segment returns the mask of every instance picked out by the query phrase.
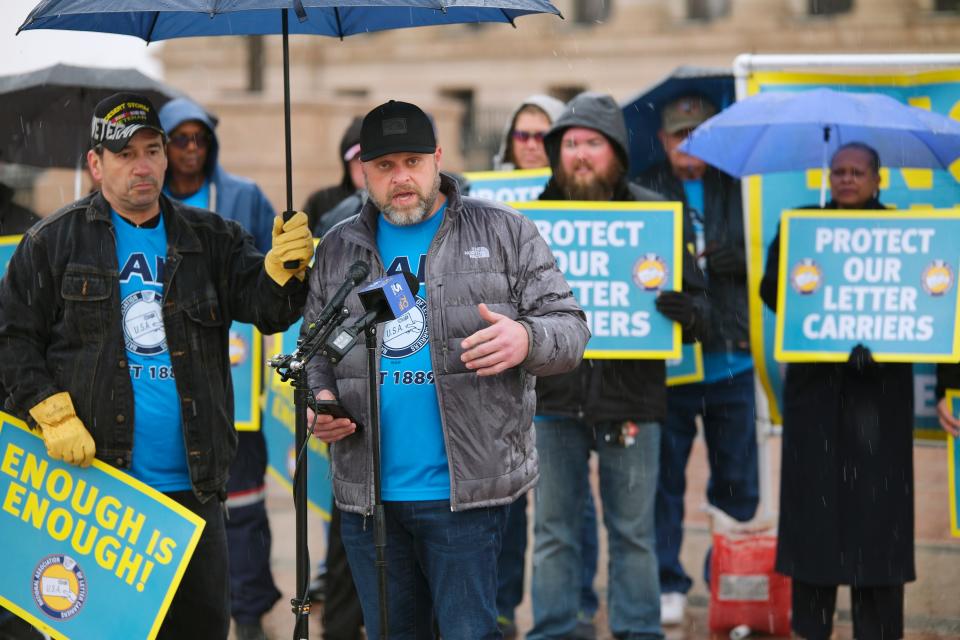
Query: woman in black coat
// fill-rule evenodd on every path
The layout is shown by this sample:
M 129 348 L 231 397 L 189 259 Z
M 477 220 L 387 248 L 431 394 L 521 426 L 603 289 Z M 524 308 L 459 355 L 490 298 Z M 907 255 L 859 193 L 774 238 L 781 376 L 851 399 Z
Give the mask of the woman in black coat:
M 847 363 L 789 364 L 784 383 L 780 513 L 776 570 L 793 578 L 793 632 L 810 640 L 830 638 L 838 585 L 851 585 L 853 636 L 859 640 L 903 638 L 904 583 L 914 581 L 914 502 L 912 452 L 912 432 L 914 415 L 912 364 L 877 364 L 863 345 L 855 346 Z M 880 159 L 874 149 L 854 142 L 840 148 L 832 157 L 830 171 L 831 198 L 828 209 L 885 209 L 878 200 Z M 776 312 L 780 233 L 768 249 L 766 268 L 761 285 L 761 296 L 766 305 Z

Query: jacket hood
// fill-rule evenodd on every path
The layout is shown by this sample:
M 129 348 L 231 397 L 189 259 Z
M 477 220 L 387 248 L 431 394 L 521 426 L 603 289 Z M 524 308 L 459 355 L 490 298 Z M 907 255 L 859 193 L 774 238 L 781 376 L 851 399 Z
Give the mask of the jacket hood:
M 506 171 L 516 169 L 514 158 L 512 157 L 511 136 L 518 114 L 525 106 L 535 106 L 542 110 L 547 116 L 550 123 L 554 124 L 563 112 L 565 106 L 563 102 L 553 97 L 541 94 L 536 94 L 528 97 L 515 108 L 506 124 L 501 137 L 501 144 L 496 154 L 493 158 L 493 169 L 499 171 Z
M 212 179 L 218 160 L 219 145 L 216 133 L 216 120 L 199 105 L 186 98 L 178 98 L 166 103 L 159 111 L 160 120 L 168 138 L 176 128 L 187 121 L 197 121 L 205 125 L 211 135 L 211 142 L 204 167 L 204 173 L 207 180 Z M 170 174 L 169 167 L 166 174 Z
M 621 108 L 611 96 L 595 92 L 583 92 L 571 100 L 544 139 L 545 147 L 552 169 L 558 165 L 561 140 L 565 131 L 573 127 L 582 127 L 599 131 L 609 140 L 623 163 L 627 175 L 629 175 L 628 138 L 626 126 Z
M 362 123 L 362 118 L 357 115 L 351 122 L 345 131 L 340 141 L 339 148 L 339 159 L 343 170 L 340 185 L 349 192 L 353 192 L 355 188 L 352 182 L 348 166 L 348 162 L 345 158 L 347 151 L 352 147 L 360 143 L 360 134 Z

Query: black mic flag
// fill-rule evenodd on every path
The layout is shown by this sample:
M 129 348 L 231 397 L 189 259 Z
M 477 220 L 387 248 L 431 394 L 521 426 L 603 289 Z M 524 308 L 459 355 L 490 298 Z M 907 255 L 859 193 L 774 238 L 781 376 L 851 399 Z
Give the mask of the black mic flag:
M 344 304 L 346 298 L 355 286 L 356 287 L 369 273 L 369 265 L 364 261 L 358 260 L 349 267 L 347 278 L 332 297 L 309 327 L 311 330 L 315 327 L 323 328 L 331 319 L 334 315 L 339 313 Z

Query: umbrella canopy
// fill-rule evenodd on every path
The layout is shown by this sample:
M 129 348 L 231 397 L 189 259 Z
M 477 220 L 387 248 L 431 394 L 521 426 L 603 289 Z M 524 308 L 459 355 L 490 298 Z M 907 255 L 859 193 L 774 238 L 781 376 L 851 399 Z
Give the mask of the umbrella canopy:
M 119 91 L 134 91 L 148 96 L 158 107 L 182 93 L 133 69 L 110 69 L 59 64 L 32 72 L 0 77 L 0 161 L 42 167 L 76 168 L 90 145 L 90 121 L 95 105 L 104 98 Z
M 134 35 L 148 42 L 190 36 L 281 34 L 281 9 L 293 9 L 297 19 L 290 22 L 288 33 L 341 37 L 384 30 L 433 25 L 480 22 L 513 22 L 516 17 L 537 13 L 560 14 L 548 0 L 235 0 L 228 2 L 213 0 L 44 0 L 28 16 L 19 30 L 48 28 Z
M 960 156 L 960 123 L 938 114 L 905 105 L 888 96 L 879 94 L 842 92 L 822 88 L 808 91 L 762 93 L 738 102 L 710 119 L 694 130 L 680 148 L 735 176 L 800 170 L 818 167 L 826 168 L 827 160 L 838 147 L 849 142 L 863 142 L 877 149 L 884 167 L 946 168 Z
M 733 76 L 729 69 L 688 66 L 680 66 L 663 80 L 623 103 L 622 108 L 628 131 L 629 143 L 630 176 L 636 176 L 651 166 L 663 162 L 666 158 L 657 135 L 661 125 L 661 110 L 664 105 L 677 98 L 688 95 L 701 95 L 709 100 L 720 111 L 735 101 L 735 86 Z
M 286 167 L 286 210 L 292 210 L 292 180 L 288 34 L 343 36 L 393 29 L 444 24 L 486 22 L 513 22 L 516 17 L 536 13 L 561 14 L 548 0 L 231 0 L 227 2 L 220 0 L 44 0 L 31 11 L 18 30 L 53 29 L 88 31 L 132 35 L 149 42 L 173 38 L 198 36 L 282 34 Z M 294 12 L 296 20 L 289 21 L 289 10 Z

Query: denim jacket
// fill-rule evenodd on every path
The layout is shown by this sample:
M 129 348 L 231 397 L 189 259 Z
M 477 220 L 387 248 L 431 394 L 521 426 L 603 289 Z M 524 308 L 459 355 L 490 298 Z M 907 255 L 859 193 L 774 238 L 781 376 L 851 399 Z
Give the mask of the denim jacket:
M 133 445 L 134 401 L 122 327 L 116 242 L 109 204 L 98 192 L 63 208 L 30 229 L 14 253 L 0 287 L 0 380 L 9 393 L 7 408 L 29 421 L 28 410 L 55 393 L 68 391 L 80 418 L 95 440 L 97 458 L 124 470 L 130 467 Z M 237 441 L 233 415 L 233 395 L 228 344 L 230 323 L 235 320 L 254 324 L 265 334 L 284 330 L 299 317 L 306 295 L 306 284 L 294 278 L 281 288 L 265 274 L 262 255 L 257 251 L 250 236 L 237 223 L 160 196 L 168 244 L 164 273 L 163 321 L 180 403 L 181 414 L 190 473 L 195 494 L 203 501 L 224 489 Z

